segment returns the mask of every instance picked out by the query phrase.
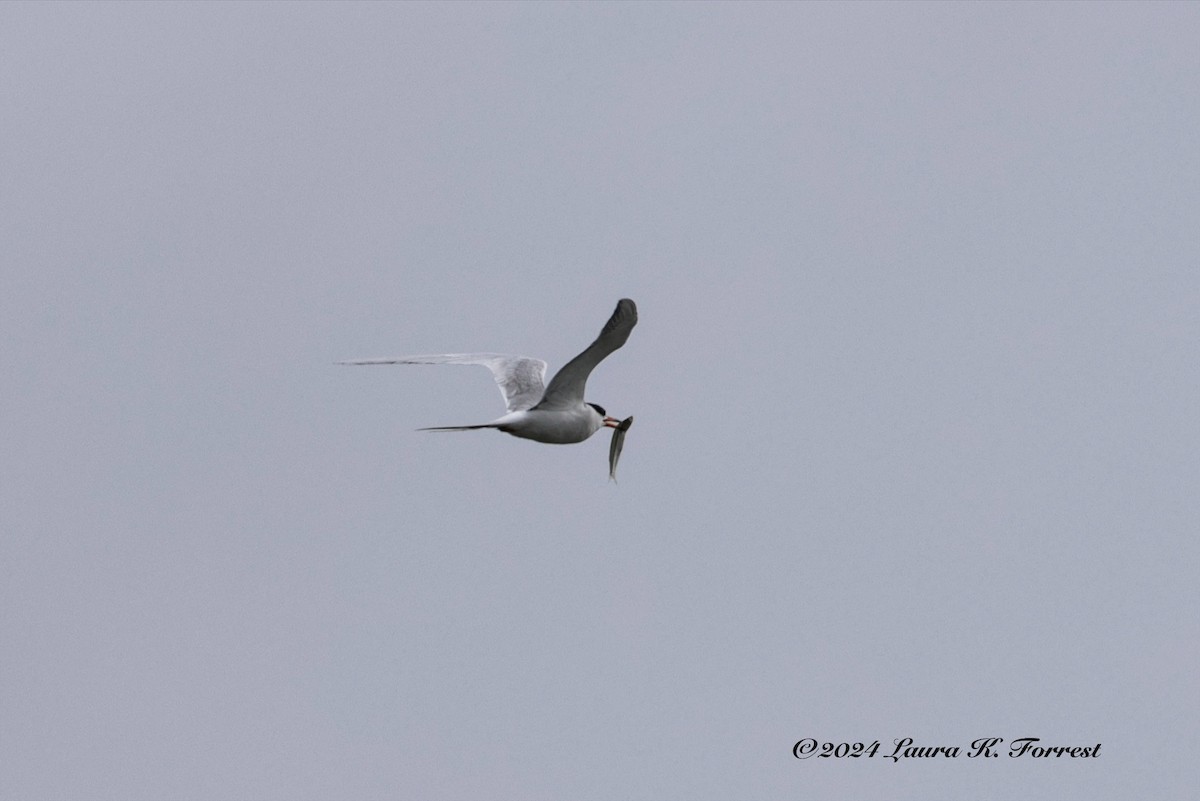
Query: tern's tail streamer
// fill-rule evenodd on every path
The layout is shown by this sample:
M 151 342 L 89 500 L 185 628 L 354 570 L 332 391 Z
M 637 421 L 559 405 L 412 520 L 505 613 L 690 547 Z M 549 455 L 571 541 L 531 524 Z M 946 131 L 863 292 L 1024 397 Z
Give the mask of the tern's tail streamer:
M 480 425 L 457 426 L 435 427 L 428 427 L 416 429 L 420 431 L 459 431 L 474 430 L 490 428 L 495 428 L 490 424 L 482 424 Z

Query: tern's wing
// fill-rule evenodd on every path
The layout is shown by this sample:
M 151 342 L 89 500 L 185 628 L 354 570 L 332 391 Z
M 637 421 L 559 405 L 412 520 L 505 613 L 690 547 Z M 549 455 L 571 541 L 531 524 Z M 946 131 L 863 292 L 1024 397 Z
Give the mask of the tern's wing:
M 508 412 L 530 409 L 542 399 L 546 364 L 543 360 L 492 353 L 473 353 L 469 354 L 441 354 L 343 361 L 338 364 L 357 365 L 403 364 L 456 364 L 481 365 L 489 368 L 504 397 Z
M 637 321 L 636 305 L 629 299 L 620 299 L 612 315 L 595 341 L 586 349 L 558 371 L 548 386 L 538 408 L 554 410 L 572 408 L 583 402 L 586 382 L 591 372 L 605 357 L 624 345 Z

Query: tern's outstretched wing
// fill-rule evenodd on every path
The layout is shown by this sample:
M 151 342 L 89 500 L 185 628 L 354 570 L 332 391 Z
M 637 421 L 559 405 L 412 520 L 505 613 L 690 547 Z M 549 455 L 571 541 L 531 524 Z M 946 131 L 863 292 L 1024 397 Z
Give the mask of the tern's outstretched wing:
M 473 353 L 469 354 L 444 354 L 411 356 L 392 358 L 364 359 L 339 362 L 348 365 L 411 364 L 456 364 L 481 365 L 489 368 L 504 397 L 508 412 L 530 409 L 540 401 L 543 395 L 544 379 L 547 365 L 544 361 L 532 358 L 492 353 Z
M 629 299 L 620 299 L 612 315 L 597 338 L 590 346 L 560 369 L 550 382 L 537 408 L 551 410 L 563 410 L 572 408 L 583 402 L 586 382 L 591 372 L 605 357 L 624 345 L 637 321 L 636 305 Z

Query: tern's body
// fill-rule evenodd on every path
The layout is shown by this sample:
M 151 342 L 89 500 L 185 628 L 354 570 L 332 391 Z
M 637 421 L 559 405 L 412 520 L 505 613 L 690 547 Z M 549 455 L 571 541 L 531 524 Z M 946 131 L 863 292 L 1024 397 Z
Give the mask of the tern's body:
M 515 436 L 551 444 L 570 444 L 584 441 L 601 428 L 606 426 L 606 417 L 598 412 L 593 406 L 582 404 L 574 409 L 558 410 L 531 409 L 511 412 L 496 420 L 483 425 L 436 428 L 424 430 L 463 430 L 493 428 Z
M 548 385 L 543 388 L 546 363 L 540 359 L 491 353 L 451 354 L 356 360 L 343 363 L 356 365 L 379 364 L 472 364 L 485 366 L 490 369 L 505 398 L 508 413 L 490 422 L 476 425 L 438 427 L 423 430 L 451 431 L 492 428 L 519 437 L 552 444 L 566 444 L 584 441 L 602 427 L 616 427 L 619 421 L 607 415 L 604 409 L 583 399 L 587 378 L 598 363 L 624 344 L 637 321 L 636 307 L 632 300 L 622 298 L 599 336 L 590 346 L 560 369 Z

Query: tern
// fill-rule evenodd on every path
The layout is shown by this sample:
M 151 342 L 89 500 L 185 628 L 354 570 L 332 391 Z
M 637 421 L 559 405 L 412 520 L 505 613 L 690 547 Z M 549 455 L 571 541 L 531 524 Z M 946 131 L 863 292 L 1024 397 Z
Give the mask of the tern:
M 629 425 L 609 416 L 603 407 L 583 400 L 587 379 L 596 366 L 606 357 L 624 345 L 637 322 L 636 304 L 628 298 L 619 300 L 615 310 L 594 342 L 557 372 L 548 385 L 544 385 L 547 363 L 541 359 L 493 353 L 441 354 L 386 358 L 361 359 L 338 362 L 347 365 L 435 364 L 482 365 L 490 370 L 506 402 L 506 414 L 489 423 L 460 426 L 443 426 L 418 429 L 428 431 L 459 431 L 485 429 L 496 429 L 514 436 L 551 444 L 566 444 L 582 442 L 604 427 L 616 429 L 613 436 L 622 435 Z

